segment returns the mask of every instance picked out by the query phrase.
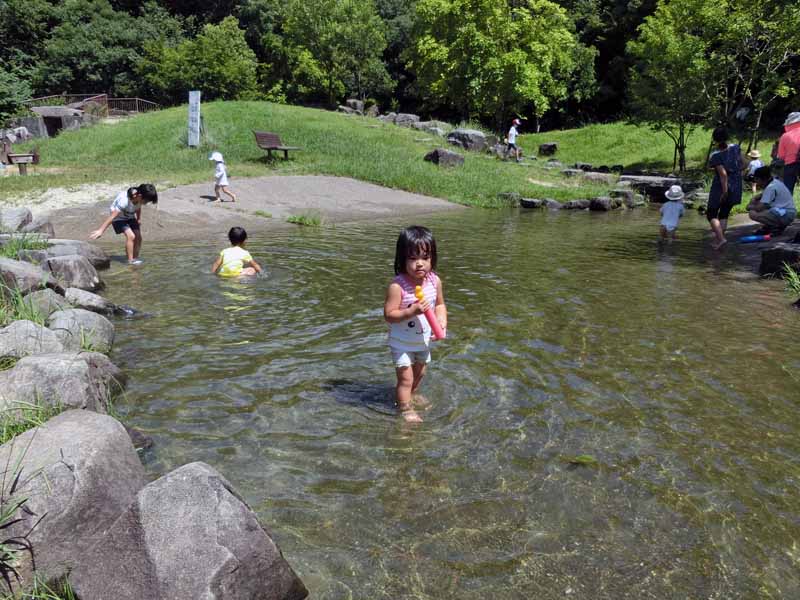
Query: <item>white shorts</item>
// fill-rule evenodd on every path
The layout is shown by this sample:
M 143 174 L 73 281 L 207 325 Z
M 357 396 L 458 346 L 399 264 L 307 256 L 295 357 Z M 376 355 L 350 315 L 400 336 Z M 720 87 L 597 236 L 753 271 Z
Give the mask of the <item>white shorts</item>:
M 215 178 L 215 186 L 219 187 L 224 186 L 228 186 L 229 184 L 227 176 L 223 176 L 219 178 Z
M 395 368 L 408 367 L 415 363 L 426 364 L 431 361 L 431 354 L 429 350 L 419 351 L 406 351 L 390 348 Z

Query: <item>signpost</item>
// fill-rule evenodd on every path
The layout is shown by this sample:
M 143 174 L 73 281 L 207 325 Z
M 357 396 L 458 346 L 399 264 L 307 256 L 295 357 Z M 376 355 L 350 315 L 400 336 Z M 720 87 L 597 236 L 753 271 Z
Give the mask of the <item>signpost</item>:
M 200 91 L 189 91 L 189 108 L 188 131 L 188 147 L 198 147 L 200 140 L 200 128 L 201 124 L 200 107 Z

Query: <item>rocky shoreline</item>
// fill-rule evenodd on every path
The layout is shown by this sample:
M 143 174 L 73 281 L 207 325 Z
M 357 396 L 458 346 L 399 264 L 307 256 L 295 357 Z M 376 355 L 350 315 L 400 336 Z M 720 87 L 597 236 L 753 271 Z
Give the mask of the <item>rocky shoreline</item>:
M 16 542 L 14 556 L 8 561 L 6 593 L 15 594 L 30 588 L 36 581 L 68 583 L 79 600 L 174 600 L 259 598 L 269 600 L 301 600 L 309 594 L 255 514 L 222 474 L 201 461 L 184 465 L 149 483 L 131 437 L 142 447 L 148 439 L 128 429 L 108 413 L 111 400 L 125 388 L 126 376 L 108 357 L 114 342 L 114 316 L 131 312 L 94 293 L 105 287 L 97 271 L 108 268 L 111 262 L 103 250 L 86 242 L 53 238 L 53 227 L 45 218 L 35 224 L 26 208 L 0 211 L 0 222 L 8 233 L 0 234 L 0 246 L 16 257 L 0 259 L 3 306 L 15 305 L 22 317 L 0 329 L 0 357 L 6 369 L 0 371 L 0 402 L 7 423 L 37 406 L 60 414 L 0 445 L 0 461 L 6 464 L 0 506 L 12 514 L 0 527 L 1 541 Z

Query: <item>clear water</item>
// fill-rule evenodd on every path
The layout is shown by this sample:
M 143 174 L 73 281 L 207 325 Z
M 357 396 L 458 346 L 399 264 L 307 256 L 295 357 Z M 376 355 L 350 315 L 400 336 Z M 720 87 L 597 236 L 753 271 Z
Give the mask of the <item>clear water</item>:
M 118 322 L 114 359 L 132 378 L 119 412 L 156 440 L 145 461 L 153 478 L 189 461 L 205 461 L 223 472 L 257 512 L 316 599 L 707 598 L 800 598 L 800 349 L 800 320 L 778 282 L 761 282 L 735 264 L 736 247 L 715 259 L 703 241 L 703 221 L 691 217 L 682 224 L 681 241 L 659 249 L 655 213 L 597 215 L 467 211 L 424 220 L 436 233 L 449 316 L 448 340 L 438 343 L 423 391 L 432 403 L 421 426 L 406 425 L 392 412 L 392 373 L 381 310 L 400 222 L 286 231 L 250 239 L 249 250 L 268 267 L 269 277 L 248 283 L 220 280 L 207 273 L 224 237 L 188 245 L 146 244 L 144 269 L 116 265 L 106 276 L 110 298 L 150 313 L 150 317 Z

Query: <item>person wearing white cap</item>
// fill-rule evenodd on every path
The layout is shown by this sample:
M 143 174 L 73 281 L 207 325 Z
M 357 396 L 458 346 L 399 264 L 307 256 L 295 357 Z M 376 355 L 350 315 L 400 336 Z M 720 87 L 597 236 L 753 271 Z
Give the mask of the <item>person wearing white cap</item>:
M 662 204 L 660 211 L 662 216 L 660 224 L 660 235 L 662 240 L 670 239 L 674 240 L 677 236 L 677 229 L 680 218 L 684 215 L 684 207 L 682 201 L 684 197 L 684 193 L 680 185 L 673 185 L 665 192 L 666 202 Z
M 517 127 L 521 125 L 521 121 L 516 118 L 513 120 L 507 136 L 507 154 L 513 152 L 517 162 L 521 162 L 521 150 L 517 147 L 516 140 L 518 133 Z
M 756 194 L 756 185 L 753 178 L 755 171 L 764 165 L 763 161 L 760 159 L 761 155 L 757 149 L 753 149 L 747 153 L 747 156 L 750 160 L 747 165 L 747 171 L 744 177 L 745 181 L 752 182 L 752 192 Z
M 222 202 L 221 191 L 231 198 L 231 202 L 236 202 L 236 195 L 228 189 L 229 184 L 226 167 L 222 154 L 217 151 L 213 151 L 209 157 L 209 160 L 215 162 L 215 171 L 214 175 L 215 185 L 214 189 L 216 200 Z
M 792 194 L 800 172 L 800 112 L 792 112 L 787 117 L 784 123 L 784 132 L 779 140 L 777 156 L 784 163 L 783 182 Z

